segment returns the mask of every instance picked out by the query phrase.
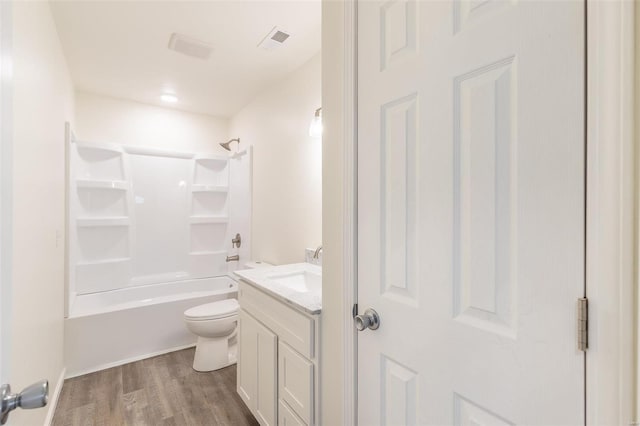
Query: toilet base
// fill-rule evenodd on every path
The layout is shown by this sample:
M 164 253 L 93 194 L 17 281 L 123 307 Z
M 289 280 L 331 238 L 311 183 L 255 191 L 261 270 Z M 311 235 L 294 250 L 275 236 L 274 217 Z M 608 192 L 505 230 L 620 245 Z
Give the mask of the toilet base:
M 193 370 L 201 372 L 206 372 L 213 371 L 224 368 L 237 362 L 237 345 L 228 338 L 210 338 L 198 337 L 193 365 Z

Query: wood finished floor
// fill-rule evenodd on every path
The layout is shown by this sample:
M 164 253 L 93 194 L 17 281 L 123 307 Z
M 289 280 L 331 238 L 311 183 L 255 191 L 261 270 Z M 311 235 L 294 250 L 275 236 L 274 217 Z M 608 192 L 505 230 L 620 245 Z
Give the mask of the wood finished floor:
M 190 425 L 198 426 L 211 425 L 257 425 L 257 422 L 236 392 L 236 365 L 213 372 L 201 373 L 192 370 L 194 347 L 66 380 L 60 396 L 53 420 L 53 426 L 99 425 L 103 426 L 122 425 L 173 425 L 177 426 Z

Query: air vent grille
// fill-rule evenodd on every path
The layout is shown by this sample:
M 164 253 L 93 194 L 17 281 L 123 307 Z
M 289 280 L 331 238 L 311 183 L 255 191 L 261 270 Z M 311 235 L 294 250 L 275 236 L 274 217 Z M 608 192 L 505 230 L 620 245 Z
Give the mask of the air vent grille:
M 274 27 L 262 40 L 258 45 L 260 47 L 266 50 L 272 50 L 282 46 L 284 42 L 288 40 L 292 35 L 285 30 Z
M 289 38 L 289 34 L 286 33 L 281 31 L 276 31 L 276 32 L 271 38 L 271 39 L 276 41 L 277 42 L 282 43 Z

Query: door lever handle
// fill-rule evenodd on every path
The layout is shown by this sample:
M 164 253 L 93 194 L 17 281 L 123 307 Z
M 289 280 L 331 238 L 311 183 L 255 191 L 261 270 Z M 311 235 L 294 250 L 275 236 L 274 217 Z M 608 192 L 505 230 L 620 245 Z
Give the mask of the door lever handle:
M 365 310 L 364 314 L 358 315 L 355 316 L 355 323 L 356 327 L 360 332 L 368 328 L 372 330 L 378 329 L 380 325 L 380 319 L 378 313 L 374 309 L 368 308 L 370 309 Z
M 42 380 L 27 387 L 21 392 L 17 394 L 11 394 L 11 387 L 7 384 L 3 384 L 0 388 L 1 405 L 0 420 L 0 424 L 4 425 L 8 419 L 9 413 L 13 410 L 19 407 L 25 409 L 29 409 L 40 408 L 46 406 L 48 399 L 49 385 L 47 380 Z

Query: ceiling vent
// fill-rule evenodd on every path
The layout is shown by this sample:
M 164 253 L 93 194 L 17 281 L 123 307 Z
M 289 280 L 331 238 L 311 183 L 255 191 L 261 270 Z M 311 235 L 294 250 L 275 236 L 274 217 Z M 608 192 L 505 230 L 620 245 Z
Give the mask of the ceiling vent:
M 188 56 L 200 59 L 206 60 L 210 58 L 213 48 L 210 44 L 178 33 L 173 33 L 170 38 L 168 47 L 170 49 Z
M 279 47 L 288 40 L 291 36 L 291 34 L 284 30 L 274 27 L 263 39 L 257 46 L 267 50 L 272 50 Z

